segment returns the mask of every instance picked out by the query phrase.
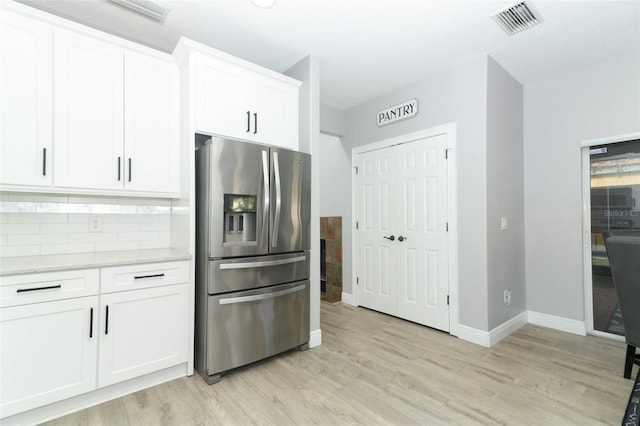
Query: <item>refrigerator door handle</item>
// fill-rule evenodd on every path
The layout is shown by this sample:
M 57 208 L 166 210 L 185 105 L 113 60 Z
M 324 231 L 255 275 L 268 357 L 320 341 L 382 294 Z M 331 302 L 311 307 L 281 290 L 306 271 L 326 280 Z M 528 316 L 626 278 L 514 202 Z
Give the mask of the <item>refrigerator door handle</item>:
M 301 285 L 299 286 L 279 291 L 256 295 L 248 296 L 244 296 L 221 299 L 219 301 L 220 305 L 240 303 L 247 302 L 257 301 L 274 298 L 284 295 L 304 290 L 306 285 Z
M 268 225 L 269 225 L 269 208 L 270 202 L 269 179 L 269 166 L 268 151 L 263 149 L 262 154 L 263 182 L 263 188 L 264 200 L 263 209 L 262 228 L 260 244 L 261 248 L 266 246 Z
M 272 247 L 278 247 L 278 238 L 280 217 L 281 207 L 281 184 L 278 152 L 273 152 L 274 166 L 275 185 L 276 197 L 276 204 L 273 227 L 272 238 Z
M 233 263 L 220 264 L 219 269 L 222 270 L 245 269 L 251 268 L 283 265 L 293 263 L 302 262 L 306 260 L 306 256 L 299 256 L 290 258 L 277 260 L 251 262 Z

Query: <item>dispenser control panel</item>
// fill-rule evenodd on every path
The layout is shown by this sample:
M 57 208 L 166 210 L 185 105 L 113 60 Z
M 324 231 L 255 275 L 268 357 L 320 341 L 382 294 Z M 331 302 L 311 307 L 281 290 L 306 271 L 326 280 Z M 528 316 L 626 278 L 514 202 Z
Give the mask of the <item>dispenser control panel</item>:
M 257 196 L 253 195 L 233 194 L 224 194 L 224 239 L 223 243 L 236 244 L 256 244 L 257 226 L 256 216 Z

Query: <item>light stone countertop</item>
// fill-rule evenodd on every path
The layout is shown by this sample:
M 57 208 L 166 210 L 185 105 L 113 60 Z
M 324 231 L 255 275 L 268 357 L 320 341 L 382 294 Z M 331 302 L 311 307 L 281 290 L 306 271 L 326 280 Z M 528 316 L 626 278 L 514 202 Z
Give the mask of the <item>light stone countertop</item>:
M 149 249 L 118 251 L 114 251 L 52 255 L 10 257 L 0 258 L 0 276 L 47 272 L 78 269 L 84 269 L 135 264 L 162 262 L 185 260 L 191 259 L 191 254 L 182 251 L 166 248 L 168 249 Z

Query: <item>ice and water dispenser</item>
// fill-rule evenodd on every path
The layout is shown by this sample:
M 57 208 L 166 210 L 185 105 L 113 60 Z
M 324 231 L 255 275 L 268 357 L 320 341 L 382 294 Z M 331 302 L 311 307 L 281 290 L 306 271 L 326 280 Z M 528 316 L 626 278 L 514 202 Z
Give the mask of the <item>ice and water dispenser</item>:
M 257 195 L 224 194 L 224 238 L 223 240 L 225 244 L 256 244 L 257 226 L 256 217 Z

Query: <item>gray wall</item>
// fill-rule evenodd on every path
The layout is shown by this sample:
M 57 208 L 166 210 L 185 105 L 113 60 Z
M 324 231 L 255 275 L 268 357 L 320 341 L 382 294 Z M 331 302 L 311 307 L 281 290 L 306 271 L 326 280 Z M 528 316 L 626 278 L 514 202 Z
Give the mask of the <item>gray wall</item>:
M 488 318 L 490 330 L 519 314 L 526 311 L 524 213 L 523 130 L 523 86 L 489 56 L 488 60 L 487 91 L 487 216 Z M 513 302 L 508 306 L 503 303 L 504 290 L 510 290 Z M 507 217 L 508 230 L 501 230 L 501 217 Z
M 584 287 L 583 283 L 581 157 L 580 141 L 640 131 L 640 51 L 628 54 L 528 85 L 524 89 L 524 132 L 526 271 L 527 305 L 528 310 L 580 321 L 584 320 Z
M 346 129 L 346 122 L 345 120 L 344 111 L 325 104 L 320 104 L 320 131 L 323 133 L 335 136 L 344 136 Z
M 320 133 L 319 126 L 320 116 L 319 107 L 320 103 L 319 94 L 319 64 L 316 58 L 308 56 L 283 73 L 304 82 L 300 88 L 299 145 L 301 151 L 310 153 L 312 157 L 311 244 L 310 278 L 311 283 L 310 290 L 310 327 L 311 333 L 320 333 L 320 262 L 319 258 L 320 248 L 319 191 L 319 141 Z
M 457 124 L 458 209 L 459 261 L 459 323 L 480 330 L 488 331 L 487 288 L 486 147 L 487 57 L 483 55 L 457 67 L 429 77 L 415 84 L 357 106 L 346 111 L 347 130 L 343 142 L 350 148 L 453 122 Z M 375 117 L 377 111 L 415 97 L 419 99 L 419 113 L 417 117 L 380 128 L 376 126 Z M 345 293 L 352 293 L 353 289 L 344 284 Z

